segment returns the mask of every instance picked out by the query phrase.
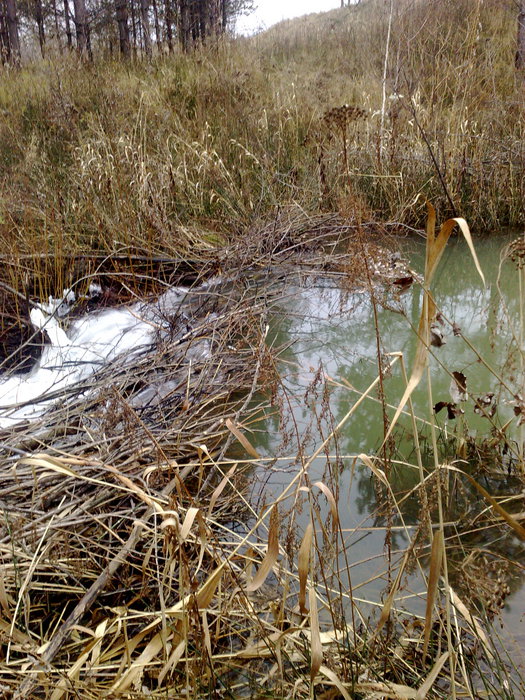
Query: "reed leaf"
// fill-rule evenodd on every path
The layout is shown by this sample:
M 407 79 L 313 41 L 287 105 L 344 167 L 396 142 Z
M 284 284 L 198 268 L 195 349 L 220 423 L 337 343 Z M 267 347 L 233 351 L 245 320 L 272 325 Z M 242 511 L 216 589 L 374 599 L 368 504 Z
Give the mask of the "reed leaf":
M 428 583 L 427 590 L 425 620 L 423 649 L 422 652 L 424 661 L 426 659 L 432 626 L 432 616 L 434 604 L 436 599 L 443 558 L 445 554 L 444 540 L 442 531 L 440 530 L 434 534 L 432 542 Z
M 310 676 L 310 680 L 312 684 L 322 664 L 323 656 L 322 645 L 321 641 L 319 623 L 317 601 L 313 584 L 309 589 L 310 622 L 311 638 L 311 653 Z
M 310 566 L 311 549 L 313 537 L 313 526 L 311 520 L 307 526 L 300 546 L 298 558 L 299 592 L 299 609 L 301 614 L 304 615 L 308 612 L 306 608 L 306 588 L 307 578 Z
M 326 497 L 329 503 L 334 526 L 339 522 L 338 510 L 336 501 L 334 496 L 332 492 L 327 485 L 320 481 L 316 481 L 313 485 L 318 487 L 323 493 Z
M 257 459 L 260 459 L 260 456 L 256 450 L 245 436 L 238 428 L 231 419 L 227 418 L 225 422 L 226 425 L 230 431 L 241 444 L 244 448 L 248 454 Z
M 269 527 L 267 552 L 258 570 L 253 579 L 246 588 L 247 592 L 252 592 L 256 590 L 263 584 L 272 568 L 277 561 L 279 550 L 278 532 L 279 528 L 279 516 L 277 506 L 273 506 L 271 510 L 270 523 Z

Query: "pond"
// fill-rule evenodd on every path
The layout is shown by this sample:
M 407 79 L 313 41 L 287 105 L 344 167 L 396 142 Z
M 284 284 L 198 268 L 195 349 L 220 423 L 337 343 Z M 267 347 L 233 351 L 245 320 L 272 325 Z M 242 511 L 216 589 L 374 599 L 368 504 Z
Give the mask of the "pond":
M 33 643 L 40 649 L 72 606 L 84 616 L 83 600 L 96 587 L 92 629 L 107 625 L 107 645 L 99 670 L 108 688 L 120 663 L 134 669 L 157 636 L 167 605 L 178 612 L 198 587 L 204 614 L 230 621 L 222 630 L 214 659 L 223 658 L 225 677 L 237 668 L 240 653 L 254 659 L 254 681 L 267 676 L 275 638 L 309 676 L 315 600 L 318 605 L 327 663 L 353 663 L 361 678 L 360 652 L 366 652 L 389 586 L 400 573 L 390 638 L 369 653 L 382 663 L 408 638 L 406 650 L 422 670 L 421 623 L 414 616 L 424 615 L 429 557 L 429 519 L 438 530 L 437 494 L 441 494 L 449 580 L 459 599 L 502 612 L 503 632 L 492 625 L 491 642 L 503 635 L 499 650 L 522 648 L 524 545 L 505 522 L 496 520 L 489 501 L 466 479 L 469 474 L 513 513 L 525 512 L 520 456 L 525 408 L 523 385 L 523 281 L 513 262 L 505 262 L 497 285 L 500 252 L 509 238 L 499 237 L 475 241 L 487 282 L 484 287 L 464 243 L 450 240 L 432 287 L 443 321 L 436 326 L 430 369 L 432 397 L 424 379 L 413 395 L 414 417 L 402 414 L 383 450 L 384 432 L 405 389 L 400 352 L 411 368 L 421 303 L 422 241 L 406 244 L 413 275 L 395 255 L 385 263 L 406 282 L 386 286 L 371 257 L 373 296 L 348 273 L 309 272 L 283 275 L 283 267 L 266 271 L 243 270 L 239 280 L 215 278 L 191 289 L 172 287 L 156 298 L 82 315 L 84 301 L 69 313 L 69 294 L 32 305 L 31 324 L 47 333 L 48 343 L 29 373 L 5 375 L 0 383 L 0 427 L 4 457 L 3 488 L 5 588 L 13 600 L 12 622 L 36 631 Z M 110 556 L 120 563 L 121 546 L 136 534 L 138 539 L 126 562 L 103 589 L 96 588 Z M 311 521 L 314 526 L 316 567 L 298 566 L 301 543 Z M 260 368 L 260 384 L 273 384 L 272 405 L 254 399 L 256 366 Z M 255 457 L 236 482 L 228 460 L 244 446 L 236 466 Z M 461 644 L 474 637 L 466 608 L 460 612 Z M 199 663 L 207 655 L 198 644 L 200 629 L 187 618 Z M 520 653 L 512 653 L 520 695 L 525 669 Z M 297 609 L 300 572 L 304 594 L 308 585 L 309 603 Z M 161 651 L 151 678 L 153 688 L 166 661 Z M 280 350 L 276 375 L 265 340 Z M 509 674 L 504 664 L 504 674 L 489 673 L 493 689 Z M 128 652 L 128 629 L 137 643 L 132 664 Z M 473 675 L 476 684 L 488 668 L 481 660 Z M 20 592 L 20 580 L 32 587 L 26 603 Z M 442 652 L 443 635 L 439 634 L 431 658 Z M 382 394 L 378 380 L 378 348 L 383 369 Z M 236 442 L 228 459 L 222 460 L 230 441 Z M 425 477 L 427 505 L 418 485 Z M 228 473 L 219 481 L 217 472 L 227 463 Z M 436 423 L 436 451 L 429 427 Z M 456 396 L 466 383 L 469 396 Z M 180 552 L 189 565 L 178 566 Z
M 403 294 L 375 289 L 379 338 L 377 338 L 371 297 L 364 289 L 346 289 L 345 278 L 316 277 L 287 283 L 284 302 L 274 319 L 272 344 L 286 348 L 281 355 L 281 383 L 272 410 L 249 438 L 266 463 L 256 471 L 253 502 L 271 502 L 293 483 L 300 469 L 378 376 L 377 342 L 381 347 L 383 367 L 393 360 L 386 353 L 403 352 L 409 373 L 415 348 L 415 333 L 421 308 L 421 284 L 415 283 Z M 435 415 L 441 459 L 451 462 L 474 445 L 487 445 L 490 438 L 498 435 L 488 418 L 480 414 L 476 399 L 494 413 L 493 423 L 504 427 L 511 450 L 496 448 L 489 464 L 481 464 L 472 472 L 490 492 L 514 497 L 508 508 L 514 512 L 523 510 L 523 480 L 517 476 L 520 434 L 513 393 L 523 392 L 522 359 L 513 351 L 513 334 L 519 342 L 520 300 L 520 275 L 511 260 L 502 264 L 499 288 L 500 252 L 513 238 L 502 234 L 474 241 L 487 284 L 484 288 L 464 239 L 450 239 L 432 286 L 437 308 L 445 321 L 435 329 L 445 342 L 432 350 L 430 365 L 432 399 L 425 378 L 412 396 L 420 437 L 423 466 L 427 475 L 434 467 L 428 423 L 431 419 L 429 404 L 450 403 L 451 372 L 461 372 L 466 378 L 469 399 L 459 404 L 464 414 L 448 417 L 446 407 Z M 368 601 L 382 601 L 388 581 L 387 559 L 398 564 L 418 525 L 421 503 L 411 494 L 389 520 L 378 498 L 378 486 L 369 468 L 356 457 L 360 454 L 375 455 L 384 438 L 382 405 L 375 387 L 308 468 L 309 484 L 322 481 L 335 496 L 344 545 L 332 561 L 345 590 L 368 611 Z M 525 547 L 508 529 L 476 526 L 476 515 L 488 506 L 474 490 L 466 500 L 456 480 L 448 478 L 450 497 L 444 520 L 453 523 L 447 531 L 451 544 L 460 525 L 469 530 L 451 549 L 462 554 L 454 567 L 450 564 L 453 585 L 468 555 L 487 556 L 494 570 L 503 569 L 502 561 L 513 560 L 507 578 L 512 594 L 506 598 L 502 618 L 509 633 L 523 642 L 522 617 L 525 610 L 525 594 L 521 586 L 521 568 L 525 563 Z M 403 414 L 394 430 L 390 484 L 398 501 L 420 481 L 411 417 Z M 297 549 L 310 516 L 306 492 L 298 493 L 294 484 L 281 509 L 292 525 L 289 535 Z M 408 612 L 424 613 L 424 580 L 416 572 L 407 577 L 400 595 Z M 392 418 L 405 386 L 399 360 L 386 375 L 383 386 L 388 416 Z M 321 513 L 316 528 L 325 548 L 337 537 L 322 531 L 321 522 L 329 518 L 329 503 L 319 488 L 312 488 Z M 418 239 L 404 246 L 411 268 L 422 276 L 424 267 L 424 243 Z M 463 595 L 468 577 L 463 576 Z

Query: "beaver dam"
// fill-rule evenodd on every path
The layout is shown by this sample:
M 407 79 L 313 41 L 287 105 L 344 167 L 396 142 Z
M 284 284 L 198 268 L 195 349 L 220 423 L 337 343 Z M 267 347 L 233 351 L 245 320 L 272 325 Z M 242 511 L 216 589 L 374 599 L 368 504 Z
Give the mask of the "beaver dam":
M 0 383 L 1 523 L 0 631 L 2 643 L 0 682 L 5 698 L 124 698 L 255 697 L 384 698 L 524 697 L 523 617 L 525 598 L 520 588 L 524 564 L 524 317 L 523 239 L 512 237 L 475 241 L 475 255 L 464 241 L 433 237 L 430 224 L 427 241 L 381 236 L 326 215 L 287 229 L 270 228 L 265 236 L 194 265 L 156 260 L 109 262 L 92 259 L 79 276 L 43 295 L 30 283 L 24 294 L 4 284 L 3 373 Z

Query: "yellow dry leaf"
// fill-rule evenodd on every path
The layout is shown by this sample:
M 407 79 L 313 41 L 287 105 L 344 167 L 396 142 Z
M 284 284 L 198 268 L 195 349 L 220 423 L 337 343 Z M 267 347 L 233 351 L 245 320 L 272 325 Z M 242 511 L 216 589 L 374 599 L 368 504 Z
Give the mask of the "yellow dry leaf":
M 507 511 L 469 474 L 451 465 L 447 465 L 449 469 L 463 474 L 478 491 L 490 504 L 495 511 L 499 514 L 516 533 L 521 539 L 525 541 L 525 528 Z
M 235 463 L 223 477 L 218 485 L 215 489 L 210 499 L 208 510 L 208 516 L 210 516 L 217 500 L 226 486 L 230 479 L 233 475 L 239 463 Z
M 298 558 L 299 592 L 299 605 L 300 613 L 304 615 L 307 613 L 305 602 L 306 602 L 306 585 L 310 562 L 311 548 L 313 536 L 313 527 L 311 521 L 308 524 L 300 546 Z
M 358 455 L 358 459 L 364 463 L 374 474 L 388 489 L 389 485 L 384 471 L 377 467 L 373 462 L 369 456 L 363 453 L 363 454 Z
M 234 424 L 230 419 L 226 419 L 225 423 L 228 428 L 245 449 L 249 454 L 257 459 L 261 458 L 260 457 L 257 451 L 243 434 Z
M 407 686 L 390 682 L 365 682 L 361 683 L 357 683 L 354 687 L 356 692 L 364 694 L 368 697 L 376 697 L 379 693 L 381 698 L 388 698 L 392 700 L 416 700 L 417 695 L 417 691 Z M 371 696 L 372 692 L 376 695 Z
M 200 509 L 195 507 L 190 507 L 187 512 L 183 523 L 180 532 L 180 538 L 179 543 L 184 543 L 188 536 L 194 521 L 198 514 Z
M 279 552 L 278 534 L 279 524 L 279 516 L 277 506 L 275 505 L 271 509 L 270 523 L 268 535 L 268 545 L 266 554 L 256 574 L 251 582 L 247 586 L 247 592 L 252 592 L 256 590 L 263 584 L 272 568 L 277 560 Z
M 321 666 L 323 658 L 322 646 L 320 636 L 317 602 L 314 587 L 310 585 L 309 592 L 310 620 L 311 640 L 311 658 L 310 679 L 312 684 Z
M 338 523 L 339 519 L 337 506 L 335 498 L 330 489 L 324 483 L 320 481 L 316 481 L 313 485 L 318 487 L 323 493 L 326 497 L 329 503 L 334 525 Z
M 437 530 L 433 537 L 431 550 L 430 565 L 426 603 L 426 607 L 423 650 L 422 649 L 423 660 L 425 660 L 428 648 L 432 626 L 432 613 L 437 593 L 438 585 L 444 554 L 444 544 L 443 533 Z
M 418 690 L 416 696 L 416 700 L 425 700 L 428 693 L 431 689 L 439 674 L 444 664 L 447 660 L 449 656 L 449 652 L 447 651 L 441 655 L 434 665 L 432 669 L 427 677 Z
M 137 658 L 116 681 L 110 691 L 116 693 L 121 693 L 129 687 L 142 676 L 144 669 L 160 652 L 172 635 L 161 629 L 150 641 L 145 648 Z
M 319 672 L 326 676 L 330 681 L 337 689 L 344 699 L 345 700 L 353 700 L 345 688 L 343 684 L 332 670 L 325 666 L 321 665 Z

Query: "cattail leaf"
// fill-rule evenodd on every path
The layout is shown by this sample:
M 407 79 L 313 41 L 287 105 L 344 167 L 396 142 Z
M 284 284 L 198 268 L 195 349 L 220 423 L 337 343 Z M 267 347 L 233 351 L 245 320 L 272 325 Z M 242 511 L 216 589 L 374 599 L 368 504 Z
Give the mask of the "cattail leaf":
M 279 552 L 278 534 L 279 522 L 279 516 L 277 506 L 272 506 L 268 536 L 268 545 L 266 554 L 256 574 L 253 579 L 247 587 L 247 592 L 252 592 L 256 590 L 263 584 L 272 568 L 277 560 Z
M 235 463 L 223 477 L 218 485 L 215 489 L 210 499 L 208 510 L 208 516 L 210 516 L 217 500 L 223 491 L 230 479 L 233 475 L 237 468 L 238 464 L 239 463 Z
M 303 616 L 307 613 L 306 604 L 306 584 L 310 563 L 311 549 L 313 537 L 313 526 L 311 520 L 307 526 L 300 546 L 298 558 L 299 592 L 299 606 L 300 612 Z
M 418 690 L 416 696 L 416 700 L 424 700 L 427 696 L 449 656 L 449 652 L 447 651 L 441 655 L 434 665 L 431 671 L 423 683 Z
M 255 448 L 251 444 L 249 441 L 228 417 L 225 422 L 226 425 L 231 432 L 241 444 L 248 453 L 255 458 L 259 460 L 260 456 Z
M 311 638 L 311 657 L 310 680 L 312 684 L 322 664 L 323 656 L 319 625 L 317 602 L 314 586 L 310 586 L 309 591 L 310 620 Z
M 346 700 L 352 700 L 351 696 L 345 688 L 343 684 L 334 672 L 334 671 L 323 665 L 320 666 L 319 672 L 326 676 L 330 681 L 337 689 L 341 696 Z
M 434 605 L 436 598 L 444 553 L 444 540 L 442 531 L 437 531 L 434 535 L 431 549 L 430 566 L 427 593 L 426 602 L 425 625 L 424 629 L 423 660 L 425 660 L 428 648 L 432 626 L 432 614 Z
M 326 497 L 329 503 L 332 517 L 335 526 L 339 521 L 337 504 L 334 496 L 332 492 L 327 485 L 320 481 L 316 481 L 313 485 L 318 487 L 323 493 Z

